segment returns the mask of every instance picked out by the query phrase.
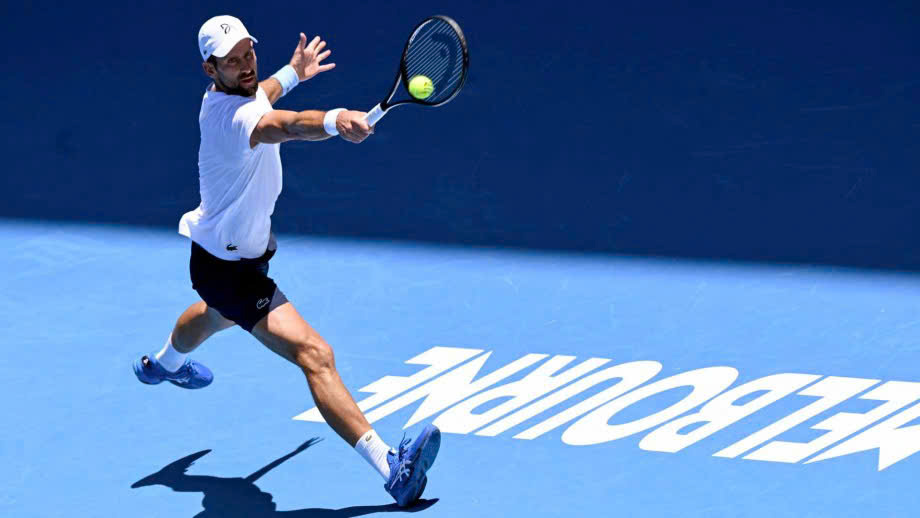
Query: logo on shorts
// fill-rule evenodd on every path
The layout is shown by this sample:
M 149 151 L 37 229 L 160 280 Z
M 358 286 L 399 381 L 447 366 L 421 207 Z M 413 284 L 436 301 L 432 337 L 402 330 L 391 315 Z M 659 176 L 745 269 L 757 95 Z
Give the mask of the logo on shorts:
M 269 298 L 263 298 L 258 301 L 256 305 L 257 309 L 261 309 L 265 307 L 265 306 L 269 304 L 270 300 Z
M 228 244 L 226 248 L 226 250 L 231 251 L 236 251 L 237 249 L 236 245 Z

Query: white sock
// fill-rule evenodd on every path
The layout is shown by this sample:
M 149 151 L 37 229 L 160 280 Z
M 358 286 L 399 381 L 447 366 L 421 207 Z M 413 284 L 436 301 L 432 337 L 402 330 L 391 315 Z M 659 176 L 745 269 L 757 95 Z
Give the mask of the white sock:
M 360 438 L 355 446 L 355 450 L 373 467 L 378 471 L 385 481 L 389 480 L 390 474 L 390 469 L 387 460 L 387 452 L 391 449 L 377 434 L 372 428 Z
M 160 364 L 169 372 L 176 372 L 183 364 L 188 354 L 177 351 L 172 344 L 172 336 L 170 333 L 170 336 L 162 350 L 155 355 L 155 357 Z

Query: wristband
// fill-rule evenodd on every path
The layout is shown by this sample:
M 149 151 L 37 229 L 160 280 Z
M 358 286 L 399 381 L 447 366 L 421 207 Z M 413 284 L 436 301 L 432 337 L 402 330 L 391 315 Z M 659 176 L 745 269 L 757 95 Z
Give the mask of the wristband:
M 335 136 L 339 134 L 336 125 L 336 121 L 337 117 L 340 112 L 345 111 L 345 108 L 339 108 L 327 111 L 324 117 L 323 122 L 324 129 L 328 135 Z
M 290 65 L 285 66 L 270 77 L 274 78 L 279 81 L 282 87 L 282 92 L 281 96 L 284 96 L 300 83 L 299 78 L 294 68 Z

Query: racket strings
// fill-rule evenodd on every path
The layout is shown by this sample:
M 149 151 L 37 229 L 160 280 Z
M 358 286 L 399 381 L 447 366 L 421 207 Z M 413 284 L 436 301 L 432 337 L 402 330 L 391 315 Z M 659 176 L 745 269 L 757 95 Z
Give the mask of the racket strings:
M 426 76 L 433 81 L 434 93 L 425 102 L 437 103 L 450 97 L 462 85 L 464 73 L 463 64 L 463 44 L 460 37 L 449 24 L 441 20 L 433 20 L 418 28 L 405 54 L 405 65 L 407 80 L 419 74 Z

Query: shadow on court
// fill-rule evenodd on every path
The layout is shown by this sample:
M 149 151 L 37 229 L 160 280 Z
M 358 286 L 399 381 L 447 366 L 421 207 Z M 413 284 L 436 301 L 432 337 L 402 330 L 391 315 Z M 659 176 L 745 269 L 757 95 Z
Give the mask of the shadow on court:
M 187 475 L 186 471 L 197 460 L 210 453 L 210 449 L 197 452 L 170 463 L 157 472 L 147 476 L 131 485 L 132 489 L 155 485 L 163 485 L 177 492 L 201 492 L 204 496 L 202 502 L 203 509 L 195 518 L 217 517 L 226 518 L 265 518 L 274 517 L 297 518 L 341 518 L 354 517 L 384 512 L 416 512 L 427 509 L 436 503 L 438 499 L 422 500 L 414 507 L 403 509 L 394 504 L 374 506 L 355 506 L 338 509 L 311 508 L 278 512 L 272 495 L 261 490 L 254 482 L 273 469 L 322 440 L 317 437 L 305 442 L 289 453 L 275 460 L 244 478 L 237 477 L 229 478 L 201 475 Z

